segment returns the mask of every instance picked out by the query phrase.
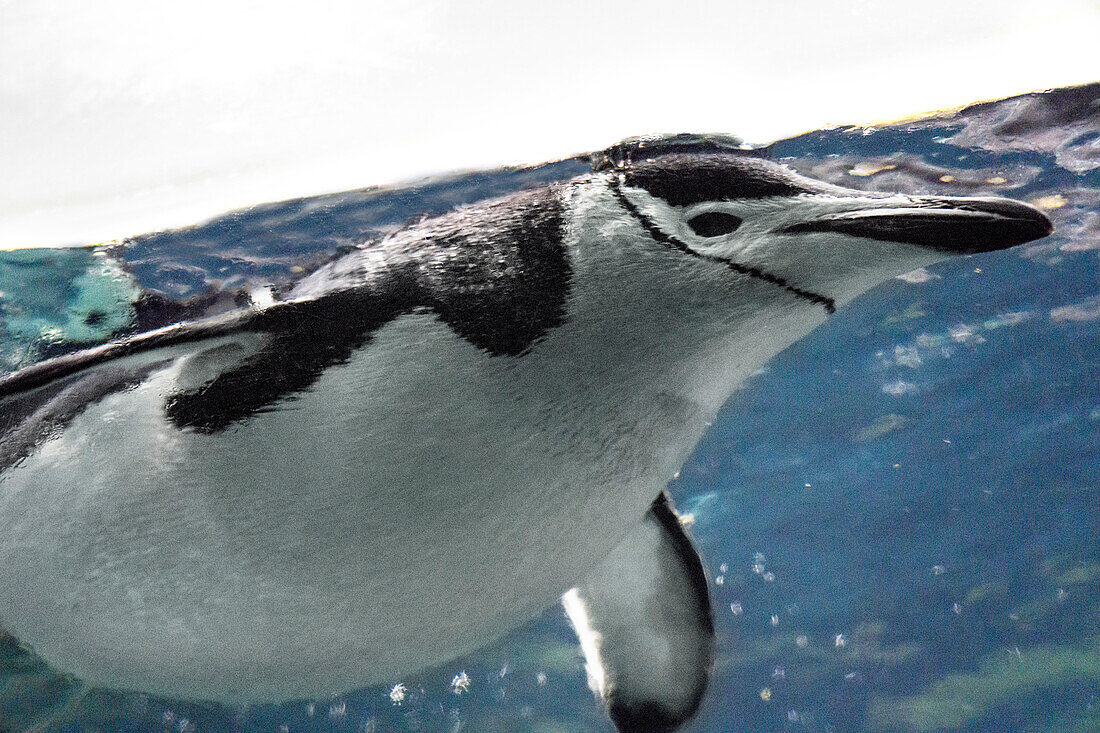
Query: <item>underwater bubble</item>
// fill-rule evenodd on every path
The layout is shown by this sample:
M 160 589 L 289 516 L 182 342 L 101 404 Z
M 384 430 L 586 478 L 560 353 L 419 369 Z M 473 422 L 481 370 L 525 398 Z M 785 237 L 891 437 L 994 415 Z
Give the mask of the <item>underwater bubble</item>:
M 461 695 L 469 690 L 471 680 L 464 669 L 460 674 L 455 676 L 452 680 L 451 687 L 453 694 L 457 695 Z
M 407 687 L 401 683 L 397 683 L 388 693 L 389 698 L 394 705 L 401 705 L 405 700 L 407 693 Z

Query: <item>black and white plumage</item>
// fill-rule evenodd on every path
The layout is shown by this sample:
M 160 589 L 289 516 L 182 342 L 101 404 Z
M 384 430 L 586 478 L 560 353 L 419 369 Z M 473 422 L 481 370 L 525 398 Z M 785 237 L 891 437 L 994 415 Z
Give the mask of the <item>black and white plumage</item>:
M 98 684 L 199 699 L 261 701 L 324 695 L 371 683 L 388 682 L 480 647 L 565 595 L 581 636 L 594 685 L 624 730 L 668 730 L 692 714 L 704 691 L 713 653 L 709 606 L 700 563 L 661 493 L 725 400 L 750 373 L 824 321 L 836 307 L 893 276 L 956 254 L 1009 247 L 1049 233 L 1050 221 L 1029 206 L 1001 199 L 955 199 L 872 194 L 821 184 L 761 158 L 730 152 L 657 151 L 584 177 L 451 212 L 362 247 L 311 273 L 274 304 L 160 329 L 30 367 L 0 382 L 0 623 L 58 668 Z

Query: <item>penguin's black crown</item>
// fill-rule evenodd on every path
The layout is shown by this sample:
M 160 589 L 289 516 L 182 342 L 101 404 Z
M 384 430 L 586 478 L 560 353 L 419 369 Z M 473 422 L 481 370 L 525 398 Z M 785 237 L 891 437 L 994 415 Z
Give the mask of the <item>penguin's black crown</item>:
M 682 207 L 704 202 L 744 200 L 822 192 L 828 186 L 795 174 L 784 166 L 768 159 L 764 151 L 746 146 L 736 137 L 719 134 L 684 134 L 630 138 L 590 156 L 594 171 L 618 172 L 624 185 L 643 189 L 673 206 Z
M 678 154 L 694 156 L 698 155 L 715 154 L 759 155 L 738 137 L 720 133 L 680 133 L 676 134 L 638 136 L 628 138 L 603 150 L 590 154 L 589 159 L 595 172 L 628 168 L 664 155 Z

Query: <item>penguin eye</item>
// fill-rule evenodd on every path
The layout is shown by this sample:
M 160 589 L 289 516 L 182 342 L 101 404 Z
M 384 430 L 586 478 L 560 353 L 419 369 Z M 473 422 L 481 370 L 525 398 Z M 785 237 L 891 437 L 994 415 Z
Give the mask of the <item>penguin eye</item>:
M 738 229 L 742 222 L 742 218 L 723 212 L 714 211 L 704 213 L 694 217 L 687 222 L 691 229 L 698 235 L 705 237 L 714 237 L 728 234 Z

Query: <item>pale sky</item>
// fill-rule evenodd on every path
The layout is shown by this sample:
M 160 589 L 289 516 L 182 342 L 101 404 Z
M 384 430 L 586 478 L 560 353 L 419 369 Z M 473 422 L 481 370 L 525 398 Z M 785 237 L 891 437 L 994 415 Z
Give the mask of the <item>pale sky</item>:
M 208 218 L 231 208 L 272 200 L 406 180 L 453 170 L 545 161 L 606 146 L 628 135 L 663 132 L 730 132 L 758 144 L 828 124 L 873 122 L 1041 89 L 1100 80 L 1100 3 L 1096 0 L 915 0 L 908 2 L 809 0 L 710 1 L 486 0 L 465 2 L 338 0 L 292 3 L 213 0 L 164 3 L 148 0 L 0 0 L 0 247 L 93 243 Z

